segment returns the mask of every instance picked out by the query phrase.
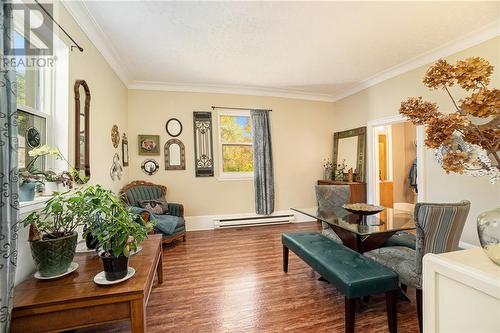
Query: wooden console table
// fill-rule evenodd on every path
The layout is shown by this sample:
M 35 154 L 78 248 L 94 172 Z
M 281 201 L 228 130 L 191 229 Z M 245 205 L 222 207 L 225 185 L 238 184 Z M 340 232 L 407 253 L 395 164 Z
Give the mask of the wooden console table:
M 349 185 L 351 193 L 349 203 L 366 203 L 367 201 L 366 187 L 366 183 L 362 182 L 347 182 L 343 181 L 325 180 L 318 180 L 317 183 L 319 185 Z
M 103 270 L 102 263 L 99 257 L 94 253 L 77 253 L 74 259 L 79 265 L 78 269 L 70 274 L 59 279 L 41 281 L 31 277 L 16 286 L 14 293 L 14 307 L 12 317 L 12 332 L 47 332 L 62 331 L 127 320 L 131 321 L 132 332 L 146 332 L 145 310 L 152 287 L 155 274 L 158 274 L 158 284 L 163 283 L 161 235 L 151 235 L 141 245 L 144 249 L 129 259 L 129 265 L 136 270 L 135 275 L 128 280 L 115 285 L 101 286 L 94 283 L 93 279 L 96 274 Z

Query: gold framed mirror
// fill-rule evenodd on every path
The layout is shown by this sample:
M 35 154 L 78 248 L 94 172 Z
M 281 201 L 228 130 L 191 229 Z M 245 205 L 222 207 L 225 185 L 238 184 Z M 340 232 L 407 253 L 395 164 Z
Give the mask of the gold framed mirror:
M 334 133 L 333 164 L 333 174 L 336 180 L 345 181 L 345 175 L 351 167 L 354 174 L 354 181 L 359 182 L 365 182 L 366 166 L 366 126 L 353 129 Z
M 76 80 L 74 87 L 75 111 L 75 169 L 81 172 L 83 172 L 86 177 L 90 177 L 90 139 L 89 141 L 90 133 L 90 105 L 91 95 L 90 90 L 85 80 Z

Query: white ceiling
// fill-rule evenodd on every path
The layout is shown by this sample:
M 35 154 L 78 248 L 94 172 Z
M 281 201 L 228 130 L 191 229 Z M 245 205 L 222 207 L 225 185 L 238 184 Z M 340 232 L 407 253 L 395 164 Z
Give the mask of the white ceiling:
M 84 3 L 66 2 L 66 6 L 128 86 L 188 90 L 214 90 L 255 91 L 273 95 L 303 95 L 312 99 L 336 99 L 358 90 L 377 79 L 377 75 L 405 69 L 413 63 L 421 65 L 433 61 L 433 57 L 446 55 L 460 45 L 466 47 L 498 34 L 500 2 L 180 2 L 143 1 L 88 1 Z

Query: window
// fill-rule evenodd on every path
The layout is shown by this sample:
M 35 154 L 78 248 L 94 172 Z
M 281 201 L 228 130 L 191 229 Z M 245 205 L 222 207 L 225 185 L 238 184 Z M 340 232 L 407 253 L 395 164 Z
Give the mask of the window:
M 252 133 L 251 121 L 249 112 L 219 112 L 218 116 L 219 130 L 219 178 L 234 179 L 249 178 L 253 177 L 253 156 Z
M 18 142 L 19 146 L 18 153 L 19 168 L 24 168 L 33 159 L 28 154 L 31 149 L 45 144 L 58 147 L 64 156 L 68 156 L 68 93 L 68 71 L 69 49 L 55 34 L 53 38 L 54 46 L 54 56 L 44 56 L 47 60 L 43 62 L 33 61 L 34 56 L 16 55 L 17 110 L 16 117 L 18 124 Z M 19 48 L 24 48 L 24 30 L 22 17 L 14 13 L 14 47 Z M 35 166 L 39 170 L 49 169 L 62 171 L 67 169 L 65 162 L 51 158 L 46 160 L 40 158 Z M 32 33 L 30 43 L 39 47 L 44 45 L 39 38 Z

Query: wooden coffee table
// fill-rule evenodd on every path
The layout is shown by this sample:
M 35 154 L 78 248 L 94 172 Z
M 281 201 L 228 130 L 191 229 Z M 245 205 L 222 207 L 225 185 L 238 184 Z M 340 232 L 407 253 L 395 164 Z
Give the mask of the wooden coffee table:
M 102 263 L 99 257 L 94 253 L 77 253 L 74 259 L 79 265 L 78 269 L 70 274 L 59 279 L 41 281 L 31 277 L 16 286 L 14 293 L 14 306 L 12 318 L 12 332 L 48 332 L 68 330 L 127 320 L 131 321 L 132 332 L 146 332 L 145 310 L 153 284 L 155 274 L 158 274 L 158 284 L 163 283 L 162 268 L 162 254 L 161 235 L 150 235 L 148 239 L 141 243 L 143 250 L 130 258 L 129 265 L 135 269 L 136 273 L 132 278 L 119 284 L 107 286 L 101 286 L 94 283 L 93 279 L 96 274 L 103 270 Z

